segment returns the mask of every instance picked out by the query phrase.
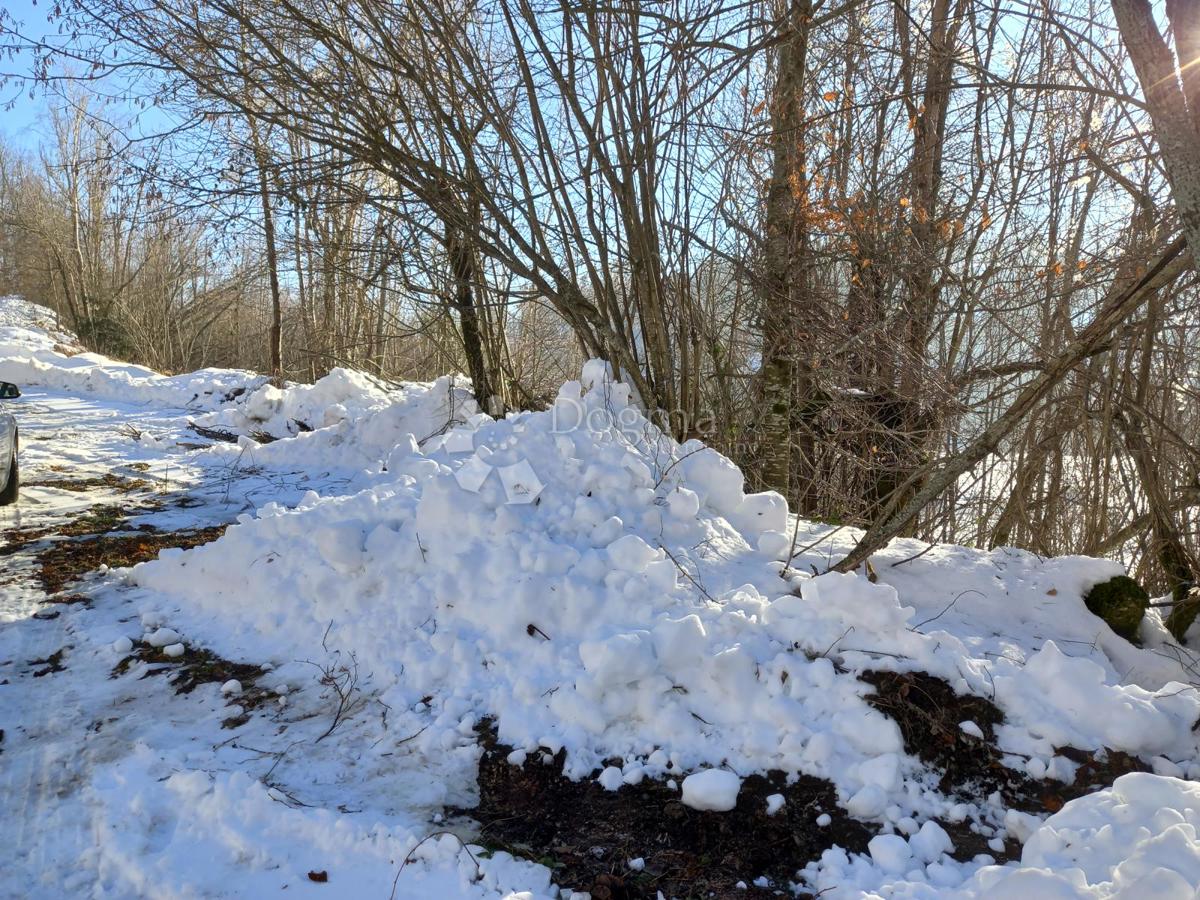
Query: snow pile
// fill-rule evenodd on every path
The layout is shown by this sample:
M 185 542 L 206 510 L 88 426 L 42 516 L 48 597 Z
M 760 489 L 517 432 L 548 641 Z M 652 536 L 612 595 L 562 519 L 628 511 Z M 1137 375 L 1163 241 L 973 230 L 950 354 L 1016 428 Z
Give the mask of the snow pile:
M 337 367 L 313 384 L 290 384 L 282 389 L 268 383 L 237 397 L 234 403 L 194 419 L 198 425 L 248 436 L 270 435 L 276 441 L 260 445 L 242 442 L 236 452 L 250 446 L 255 463 L 322 466 L 383 471 L 396 446 L 403 445 L 406 454 L 409 440 L 421 441 L 437 436 L 455 424 L 463 424 L 478 412 L 468 384 L 461 376 L 444 376 L 430 383 L 410 382 L 389 386 L 364 373 Z
M 769 532 L 781 538 L 787 511 L 778 495 L 743 495 L 740 473 L 718 454 L 699 445 L 676 447 L 631 417 L 622 386 L 600 381 L 592 370 L 593 390 L 567 385 L 556 412 L 520 415 L 453 430 L 419 448 L 411 437 L 388 460 L 389 480 L 348 498 L 309 497 L 294 510 L 270 505 L 209 546 L 135 569 L 135 579 L 171 602 L 147 612 L 226 655 L 262 658 L 282 664 L 323 647 L 354 654 L 389 706 L 412 709 L 426 696 L 436 697 L 436 720 L 422 740 L 473 742 L 471 727 L 480 716 L 495 715 L 502 741 L 527 750 L 568 748 L 568 772 L 581 778 L 609 755 L 627 758 L 626 773 L 661 774 L 723 763 L 738 771 L 773 767 L 836 776 L 850 797 L 870 784 L 881 798 L 903 792 L 901 742 L 896 726 L 865 703 L 866 684 L 837 674 L 829 658 L 813 658 L 853 625 L 867 634 L 901 632 L 906 615 L 893 592 L 846 575 L 822 578 L 823 602 L 786 595 L 774 605 L 763 591 L 785 591 L 769 554 L 755 548 Z M 596 415 L 563 429 L 565 417 L 577 410 Z
M 60 345 L 64 351 L 76 351 L 81 349 L 75 336 L 57 327 L 57 316 L 52 310 L 26 301 L 16 296 L 1 296 L 0 301 L 0 334 L 4 335 L 3 340 L 6 344 L 20 339 L 20 331 L 32 332 L 31 340 L 37 343 L 48 343 L 51 347 L 55 344 Z
M 302 432 L 337 424 L 350 418 L 361 418 L 393 402 L 392 392 L 386 385 L 364 373 L 342 368 L 336 368 L 316 383 L 293 385 L 283 389 L 271 384 L 265 384 L 249 393 L 236 404 L 205 417 L 201 422 L 207 426 L 233 429 L 247 434 L 264 433 L 276 438 L 290 437 Z
M 1019 869 L 991 867 L 981 870 L 969 886 L 991 898 L 1062 897 L 1193 898 L 1200 881 L 1200 784 L 1167 777 L 1136 773 L 1119 777 L 1111 788 L 1072 801 L 1048 819 L 1026 840 Z
M 864 700 L 871 688 L 854 674 L 867 668 L 917 668 L 948 679 L 961 691 L 994 696 L 1009 718 L 999 737 L 1014 763 L 1070 777 L 1070 763 L 1054 754 L 1061 744 L 1153 754 L 1195 773 L 1200 696 L 1182 684 L 1168 682 L 1156 690 L 1121 684 L 1110 667 L 1064 654 L 1053 642 L 1004 655 L 974 651 L 963 638 L 947 631 L 915 629 L 914 614 L 892 587 L 852 575 L 781 576 L 779 559 L 790 543 L 786 505 L 778 494 L 744 494 L 741 474 L 727 459 L 694 441 L 680 446 L 661 435 L 630 406 L 628 390 L 590 363 L 582 381 L 565 384 L 552 410 L 493 421 L 482 415 L 419 446 L 411 437 L 390 455 L 386 480 L 350 497 L 308 497 L 294 510 L 271 504 L 212 544 L 138 566 L 131 577 L 152 592 L 143 602 L 144 622 L 165 623 L 225 656 L 268 660 L 282 667 L 326 649 L 353 655 L 384 703 L 428 718 L 419 740 L 425 749 L 468 747 L 480 717 L 495 717 L 500 740 L 526 753 L 567 748 L 567 774 L 584 778 L 612 756 L 625 762 L 600 780 L 606 786 L 711 767 L 743 774 L 776 768 L 830 779 L 852 815 L 892 825 L 964 812 L 936 789 L 936 778 L 904 750 L 899 728 Z M 1062 593 L 1055 599 L 1082 608 L 1079 596 Z
M 688 776 L 682 783 L 681 801 L 685 805 L 698 810 L 728 811 L 735 808 L 740 786 L 740 780 L 736 773 L 718 769 L 706 769 Z
M 678 445 L 646 422 L 602 364 L 590 363 L 547 412 L 513 414 L 499 422 L 479 413 L 457 377 L 395 387 L 344 369 L 308 386 L 165 377 L 87 355 L 79 362 L 49 329 L 19 310 L 1 318 L 0 366 L 24 367 L 80 391 L 128 385 L 127 401 L 159 402 L 193 379 L 205 398 L 192 403 L 196 423 L 245 435 L 187 458 L 249 457 L 251 463 L 296 466 L 295 485 L 264 487 L 276 501 L 316 485 L 294 508 L 276 502 L 240 518 L 221 540 L 117 574 L 138 587 L 97 594 L 96 606 L 62 616 L 107 617 L 89 671 L 82 640 L 60 678 L 87 678 L 113 692 L 112 717 L 79 708 L 80 723 L 106 722 L 84 754 L 73 739 L 60 751 L 95 768 L 64 769 L 86 792 L 87 847 L 70 891 L 117 896 L 311 895 L 386 896 L 396 879 L 396 897 L 555 897 L 549 870 L 499 853 L 485 859 L 442 832 L 442 807 L 469 804 L 475 780 L 479 721 L 491 718 L 514 766 L 566 750 L 566 772 L 612 790 L 658 777 L 690 808 L 717 811 L 733 809 L 750 773 L 774 769 L 829 779 L 842 808 L 872 825 L 865 854 L 830 849 L 803 871 L 803 886 L 831 897 L 1184 896 L 1200 876 L 1200 787 L 1166 776 L 1197 777 L 1199 699 L 1179 661 L 1155 650 L 1160 631 L 1151 615 L 1143 630 L 1148 650 L 1120 641 L 1083 607 L 1082 593 L 1120 570 L 1111 562 L 897 542 L 874 558 L 878 580 L 821 571 L 849 548 L 853 533 L 792 519 L 777 493 L 750 494 L 732 462 L 696 441 Z M 943 793 L 937 772 L 906 752 L 898 725 L 865 700 L 874 689 L 858 676 L 869 670 L 928 671 L 963 692 L 993 699 L 1007 718 L 995 733 L 1006 764 L 1035 778 L 1073 779 L 1074 767 L 1059 747 L 1138 753 L 1160 774 L 1124 777 L 1110 790 L 1073 802 L 1045 821 L 1005 808 L 998 794 L 969 801 Z M 163 679 L 105 678 L 136 639 L 170 656 L 195 647 L 265 666 L 176 698 L 173 716 L 139 718 L 125 702 Z M 313 687 L 317 670 L 350 666 L 365 704 L 327 742 L 314 741 L 331 696 Z M 998 868 L 985 852 L 964 863 L 950 858 L 962 827 L 997 854 L 1008 838 L 1026 843 L 1022 862 Z M 265 698 L 233 741 L 211 741 L 219 723 Z M 139 449 L 169 463 L 184 452 L 165 440 Z M 797 814 L 782 792 L 765 798 L 767 815 Z M 950 724 L 980 741 L 991 725 L 979 718 Z M 632 847 L 623 865 L 640 872 L 651 857 Z M 830 810 L 811 810 L 814 827 L 836 829 Z M 182 432 L 185 416 L 173 408 L 160 418 Z
M 1050 898 L 1057 900 L 1097 900 L 1101 898 L 1173 898 L 1193 900 L 1200 877 L 1200 784 L 1164 776 L 1136 773 L 1119 777 L 1111 787 L 1072 801 L 1033 829 L 1025 842 L 1020 862 L 1004 866 L 959 864 L 940 856 L 950 839 L 936 823 L 927 822 L 907 841 L 897 835 L 879 835 L 870 841 L 868 856 L 850 856 L 835 847 L 806 869 L 808 884 L 829 900 L 882 896 L 931 899 L 948 896 L 1011 900 Z

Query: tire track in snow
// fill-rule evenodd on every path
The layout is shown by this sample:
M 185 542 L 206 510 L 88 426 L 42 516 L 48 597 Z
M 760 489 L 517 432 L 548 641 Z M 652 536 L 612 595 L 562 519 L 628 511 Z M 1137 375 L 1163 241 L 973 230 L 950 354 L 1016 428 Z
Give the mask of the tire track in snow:
M 0 556 L 0 728 L 5 732 L 0 747 L 0 807 L 5 814 L 4 864 L 0 866 L 0 900 L 88 896 L 95 881 L 93 827 L 85 790 L 97 765 L 124 756 L 133 741 L 121 728 L 95 730 L 99 717 L 111 712 L 112 690 L 105 689 L 108 661 L 94 651 L 86 632 L 86 611 L 78 606 L 49 606 L 36 576 L 38 542 Z M 22 437 L 21 459 L 23 481 L 73 479 L 107 473 L 125 460 L 121 451 L 130 441 L 117 430 L 127 418 L 110 405 L 68 395 L 42 395 L 30 390 L 15 409 Z M 60 526 L 96 503 L 111 502 L 118 497 L 110 491 L 70 492 L 54 488 L 24 487 L 19 504 L 0 510 L 0 532 Z M 64 671 L 35 675 L 46 667 L 29 661 L 46 659 L 65 647 Z M 39 611 L 54 618 L 34 618 Z

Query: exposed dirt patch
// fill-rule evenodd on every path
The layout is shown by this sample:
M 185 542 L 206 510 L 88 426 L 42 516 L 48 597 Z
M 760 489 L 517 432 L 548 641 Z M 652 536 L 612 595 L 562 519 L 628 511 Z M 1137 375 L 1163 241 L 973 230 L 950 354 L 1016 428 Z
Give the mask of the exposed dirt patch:
M 1065 802 L 1108 787 L 1120 776 L 1134 772 L 1152 772 L 1151 767 L 1140 759 L 1122 751 L 1105 748 L 1095 752 L 1070 747 L 1056 748 L 1056 753 L 1078 764 L 1074 781 L 1070 785 L 1047 779 L 1041 798 L 1043 809 L 1055 813 Z
M 9 529 L 3 533 L 4 544 L 0 549 L 0 555 L 11 555 L 32 543 L 57 536 L 70 538 L 102 534 L 118 529 L 129 517 L 154 512 L 162 507 L 161 499 L 151 498 L 139 498 L 140 502 L 96 504 L 69 521 L 35 528 Z M 153 486 L 145 479 L 122 476 L 110 471 L 100 476 L 31 479 L 23 480 L 23 487 L 44 487 L 82 494 L 100 490 L 105 490 L 127 495 L 147 491 Z M 49 469 L 56 473 L 67 471 L 64 467 L 51 465 Z M 151 526 L 139 526 L 144 531 Z
M 0 556 L 9 556 L 15 554 L 31 544 L 53 533 L 53 529 L 47 528 L 38 529 L 10 529 L 2 532 L 3 542 L 0 546 Z
M 92 598 L 85 594 L 79 593 L 61 593 L 46 598 L 44 602 L 49 604 L 64 605 L 81 605 L 87 607 L 92 606 Z
M 864 851 L 872 832 L 838 808 L 832 784 L 806 775 L 789 785 L 782 773 L 748 776 L 743 782 L 736 809 L 725 813 L 697 811 L 681 804 L 679 792 L 653 780 L 607 792 L 592 778 L 573 783 L 561 774 L 565 755 L 562 751 L 547 762 L 535 753 L 520 767 L 506 762 L 511 749 L 497 743 L 493 728 L 487 723 L 479 731 L 484 752 L 479 769 L 480 806 L 474 810 L 461 810 L 482 824 L 482 843 L 539 861 L 554 870 L 556 883 L 590 893 L 595 900 L 664 896 L 685 897 L 744 898 L 774 896 L 774 889 L 737 888 L 765 874 L 777 888 L 785 888 L 797 870 L 835 844 L 855 853 Z M 785 796 L 785 806 L 774 816 L 766 815 L 766 797 L 777 793 Z M 638 873 L 628 869 L 628 860 L 642 857 L 646 867 Z M 822 829 L 815 821 L 824 812 L 832 822 Z
M 62 663 L 67 648 L 63 647 L 56 651 L 46 658 L 42 659 L 29 660 L 27 664 L 31 666 L 43 666 L 45 667 L 33 672 L 33 677 L 38 678 L 65 670 L 65 666 Z
M 215 526 L 202 529 L 171 532 L 142 532 L 125 535 L 104 535 L 87 539 L 58 541 L 51 543 L 38 552 L 39 578 L 47 594 L 56 594 L 81 577 L 103 565 L 111 567 L 125 567 L 156 558 L 160 550 L 168 548 L 189 548 L 213 541 L 224 533 L 226 526 Z
M 989 855 L 998 865 L 1021 859 L 1022 844 L 1011 836 L 1004 839 L 1002 850 L 998 851 L 990 843 L 991 838 L 973 829 L 970 819 L 956 822 L 941 819 L 937 821 L 951 839 L 953 850 L 949 856 L 960 862 L 969 862 L 982 854 Z
M 150 488 L 150 483 L 144 479 L 123 477 L 112 473 L 107 473 L 101 476 L 78 478 L 44 479 L 27 480 L 23 481 L 23 487 L 44 487 L 79 493 L 101 489 L 106 489 L 128 494 L 136 490 Z
M 1079 765 L 1071 785 L 1054 779 L 1036 780 L 1005 765 L 995 743 L 995 728 L 1005 720 L 1002 711 L 986 698 L 957 694 L 946 681 L 926 673 L 899 673 L 867 671 L 858 677 L 876 687 L 876 692 L 866 698 L 870 704 L 897 722 L 903 736 L 906 750 L 942 772 L 941 791 L 976 800 L 998 789 L 1009 806 L 1032 813 L 1054 813 L 1070 800 L 1108 787 L 1121 775 L 1137 771 L 1151 771 L 1145 762 L 1124 752 L 1104 748 L 1095 752 L 1068 747 L 1056 748 L 1055 753 Z M 954 840 L 961 859 L 960 838 L 969 843 L 972 837 L 942 822 Z M 960 723 L 973 720 L 983 734 L 982 740 L 961 730 Z M 995 853 L 985 848 L 977 851 Z
M 235 727 L 249 720 L 248 712 L 265 704 L 275 697 L 273 693 L 257 685 L 257 681 L 265 673 L 261 667 L 253 664 L 232 662 L 204 649 L 186 647 L 182 657 L 169 657 L 160 649 L 140 641 L 134 643 L 132 651 L 115 665 L 109 677 L 116 678 L 126 674 L 136 663 L 145 663 L 148 667 L 143 674 L 143 678 L 170 673 L 176 673 L 171 683 L 177 694 L 188 694 L 203 684 L 223 684 L 230 680 L 238 680 L 242 686 L 242 693 L 233 700 L 242 707 L 243 713 L 225 720 L 223 727 Z
M 157 511 L 161 505 L 157 503 L 148 503 L 136 506 L 125 506 L 118 504 L 101 504 L 92 507 L 68 522 L 46 527 L 23 529 L 11 529 L 3 533 L 5 543 L 0 550 L 0 555 L 10 555 L 36 542 L 55 537 L 73 538 L 104 534 L 119 529 L 128 517 Z M 142 531 L 153 531 L 153 526 L 143 525 L 137 528 Z
M 102 504 L 92 507 L 72 521 L 54 529 L 52 533 L 66 537 L 81 537 L 104 534 L 118 528 L 131 516 L 153 511 L 159 507 L 155 505 L 144 505 L 130 507 L 119 504 Z
M 995 745 L 995 727 L 1003 723 L 1004 717 L 1000 709 L 987 699 L 973 695 L 960 695 L 944 680 L 925 673 L 903 673 L 868 671 L 859 674 L 859 678 L 874 686 L 876 692 L 866 697 L 868 703 L 895 721 L 901 730 L 906 750 L 943 772 L 940 788 L 944 793 L 976 798 L 999 790 L 1008 802 L 1038 793 L 1031 779 L 1005 766 Z M 973 720 L 983 734 L 982 739 L 964 732 L 960 725 Z

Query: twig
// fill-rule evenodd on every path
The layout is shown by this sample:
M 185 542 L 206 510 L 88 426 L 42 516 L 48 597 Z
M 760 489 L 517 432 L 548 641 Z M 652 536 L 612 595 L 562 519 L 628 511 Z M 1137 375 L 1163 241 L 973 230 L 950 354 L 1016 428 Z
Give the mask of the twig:
M 951 609 L 961 597 L 969 593 L 978 594 L 986 599 L 986 595 L 979 591 L 973 589 L 969 589 L 961 592 L 953 598 L 947 606 L 934 616 L 910 627 L 910 631 L 916 631 L 923 626 L 932 622 L 939 618 Z
M 467 853 L 476 867 L 476 875 L 474 881 L 482 879 L 482 871 L 478 861 L 468 847 L 457 834 L 447 830 L 441 830 L 429 834 L 415 845 L 411 851 L 406 855 L 399 868 L 394 879 L 391 891 L 389 895 L 389 900 L 394 900 L 399 878 L 406 866 L 415 859 L 414 854 L 425 843 L 432 839 L 446 835 L 450 835 L 458 841 L 463 851 Z
M 429 728 L 430 726 L 427 724 L 413 734 L 396 742 L 396 747 L 407 742 L 413 740 Z
M 323 665 L 307 660 L 303 661 L 317 668 L 321 673 L 318 683 L 324 687 L 331 689 L 338 698 L 332 722 L 327 730 L 313 742 L 318 743 L 333 733 L 340 724 L 362 705 L 365 700 L 358 688 L 359 674 L 355 653 L 350 653 L 351 663 L 349 667 L 345 665 L 335 666 Z
M 701 447 L 684 454 L 669 464 L 662 472 L 660 476 L 656 481 L 655 486 L 656 490 L 660 486 L 674 467 L 687 458 L 704 449 L 709 449 L 706 447 Z
M 852 624 L 843 632 L 841 636 L 832 643 L 823 653 L 819 654 L 818 658 L 825 657 L 827 658 L 829 654 L 837 644 L 841 642 L 850 632 L 854 630 L 854 626 Z
M 698 581 L 689 574 L 665 545 L 661 547 L 678 569 L 701 593 L 704 597 L 715 604 L 717 602 Z
M 936 543 L 930 543 L 926 548 L 913 555 L 901 560 L 891 563 L 890 566 L 894 568 L 915 560 L 923 556 L 935 547 Z
M 789 557 L 789 563 L 797 557 L 804 554 L 826 540 L 831 538 L 848 526 L 844 525 L 840 525 L 825 533 L 809 544 L 791 553 Z

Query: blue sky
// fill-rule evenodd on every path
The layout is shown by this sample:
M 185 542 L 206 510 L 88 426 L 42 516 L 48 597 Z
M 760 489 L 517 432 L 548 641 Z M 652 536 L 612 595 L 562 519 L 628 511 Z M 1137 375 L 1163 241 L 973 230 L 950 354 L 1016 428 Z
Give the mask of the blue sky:
M 26 151 L 34 151 L 48 133 L 47 122 L 51 105 L 56 99 L 53 95 L 47 100 L 46 91 L 39 86 L 30 97 L 30 87 L 9 83 L 0 92 L 0 139 L 9 146 Z M 95 93 L 113 95 L 122 93 L 119 85 L 90 83 L 83 88 L 84 93 L 93 95 L 90 107 L 93 114 L 121 123 L 122 130 L 131 136 L 151 136 L 168 128 L 170 123 L 162 112 L 152 107 L 138 107 L 133 104 L 103 99 Z M 47 12 L 52 6 L 52 0 L 0 0 L 0 6 L 12 20 L 17 21 L 21 34 L 31 39 L 58 38 L 57 24 L 48 22 Z M 32 55 L 24 54 L 13 58 L 0 58 L 0 72 L 14 76 L 26 75 L 31 71 Z
M 27 87 L 21 91 L 12 83 L 0 90 L 0 100 L 6 102 L 16 100 L 12 108 L 0 110 L 0 134 L 8 144 L 28 149 L 35 147 L 38 142 L 40 126 L 46 117 L 47 105 L 41 96 L 30 100 Z M 21 25 L 24 34 L 40 37 L 52 30 L 47 21 L 47 13 L 51 5 L 49 0 L 43 0 L 35 5 L 35 0 L 5 0 L 0 6 Z M 14 74 L 28 71 L 30 61 L 29 57 L 0 60 L 0 71 Z

